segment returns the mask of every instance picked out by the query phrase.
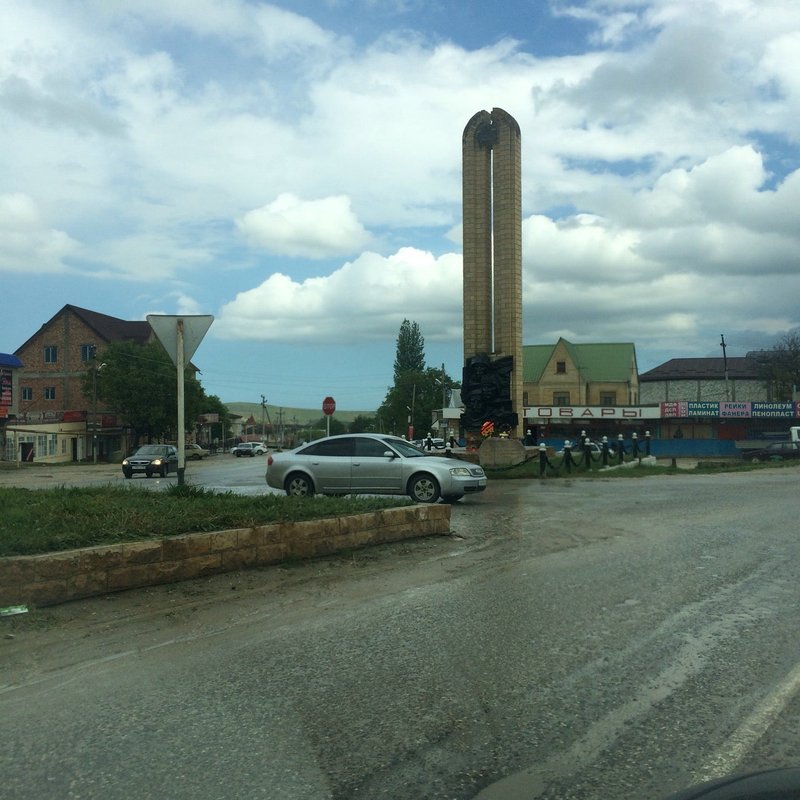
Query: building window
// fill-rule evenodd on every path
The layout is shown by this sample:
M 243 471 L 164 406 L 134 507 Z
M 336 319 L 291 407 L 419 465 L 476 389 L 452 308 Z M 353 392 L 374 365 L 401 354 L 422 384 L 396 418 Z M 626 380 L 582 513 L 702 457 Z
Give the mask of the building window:
M 556 374 L 566 374 L 566 361 L 557 361 L 556 366 Z
M 527 407 L 528 405 L 529 407 L 529 394 L 526 390 L 524 393 L 523 391 L 523 406 Z
M 44 363 L 49 364 L 53 364 L 57 363 L 58 349 L 57 345 L 49 345 L 44 347 L 43 355 L 44 359 Z
M 21 387 L 21 396 L 23 401 L 33 401 L 33 391 L 32 387 Z
M 93 359 L 96 353 L 96 346 L 92 344 L 81 344 L 81 353 L 80 358 L 83 363 L 87 363 Z
M 553 406 L 570 406 L 570 396 L 569 392 L 555 392 L 553 395 Z
M 56 387 L 45 387 L 44 392 L 44 400 L 56 400 Z
M 616 405 L 616 392 L 602 392 L 600 395 L 600 405 L 605 406 L 612 406 Z

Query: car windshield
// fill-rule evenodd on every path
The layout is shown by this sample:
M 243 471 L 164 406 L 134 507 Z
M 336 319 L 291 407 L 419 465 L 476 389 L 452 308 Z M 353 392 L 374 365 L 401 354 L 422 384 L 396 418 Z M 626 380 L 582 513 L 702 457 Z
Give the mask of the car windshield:
M 425 453 L 412 443 L 402 439 L 390 437 L 382 439 L 393 449 L 405 458 L 424 457 Z
M 167 451 L 167 447 L 164 445 L 146 445 L 141 447 L 137 450 L 136 455 L 146 456 L 151 455 L 163 455 Z

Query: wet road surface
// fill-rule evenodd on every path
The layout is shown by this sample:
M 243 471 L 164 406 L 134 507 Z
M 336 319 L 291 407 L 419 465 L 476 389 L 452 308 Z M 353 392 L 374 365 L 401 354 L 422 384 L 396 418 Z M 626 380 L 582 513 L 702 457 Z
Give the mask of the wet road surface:
M 361 551 L 342 557 L 127 593 L 39 612 L 0 642 L 0 796 L 100 798 L 409 798 L 658 798 L 704 778 L 752 768 L 800 763 L 797 490 L 796 468 L 744 474 L 594 481 L 494 482 L 484 494 L 453 506 L 452 535 Z

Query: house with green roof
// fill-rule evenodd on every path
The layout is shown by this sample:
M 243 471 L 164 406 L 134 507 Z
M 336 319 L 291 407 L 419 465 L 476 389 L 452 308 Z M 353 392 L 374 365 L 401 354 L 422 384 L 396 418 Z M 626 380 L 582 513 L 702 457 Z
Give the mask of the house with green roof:
M 523 347 L 523 402 L 525 406 L 625 406 L 639 404 L 639 380 L 634 343 L 602 343 L 578 344 L 570 342 L 562 337 L 555 344 L 539 345 L 527 345 Z

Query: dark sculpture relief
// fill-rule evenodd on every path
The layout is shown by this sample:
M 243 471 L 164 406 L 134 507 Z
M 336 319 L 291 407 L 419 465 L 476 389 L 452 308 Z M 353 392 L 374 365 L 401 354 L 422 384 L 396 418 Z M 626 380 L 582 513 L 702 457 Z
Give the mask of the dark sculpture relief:
M 511 384 L 511 374 L 513 370 L 513 357 L 509 356 L 493 360 L 487 354 L 480 354 L 468 359 L 463 370 L 462 397 L 465 407 L 461 417 L 461 423 L 466 431 L 479 431 L 484 422 L 492 421 L 496 432 L 506 431 L 515 428 L 518 423 L 518 415 L 512 411 Z

